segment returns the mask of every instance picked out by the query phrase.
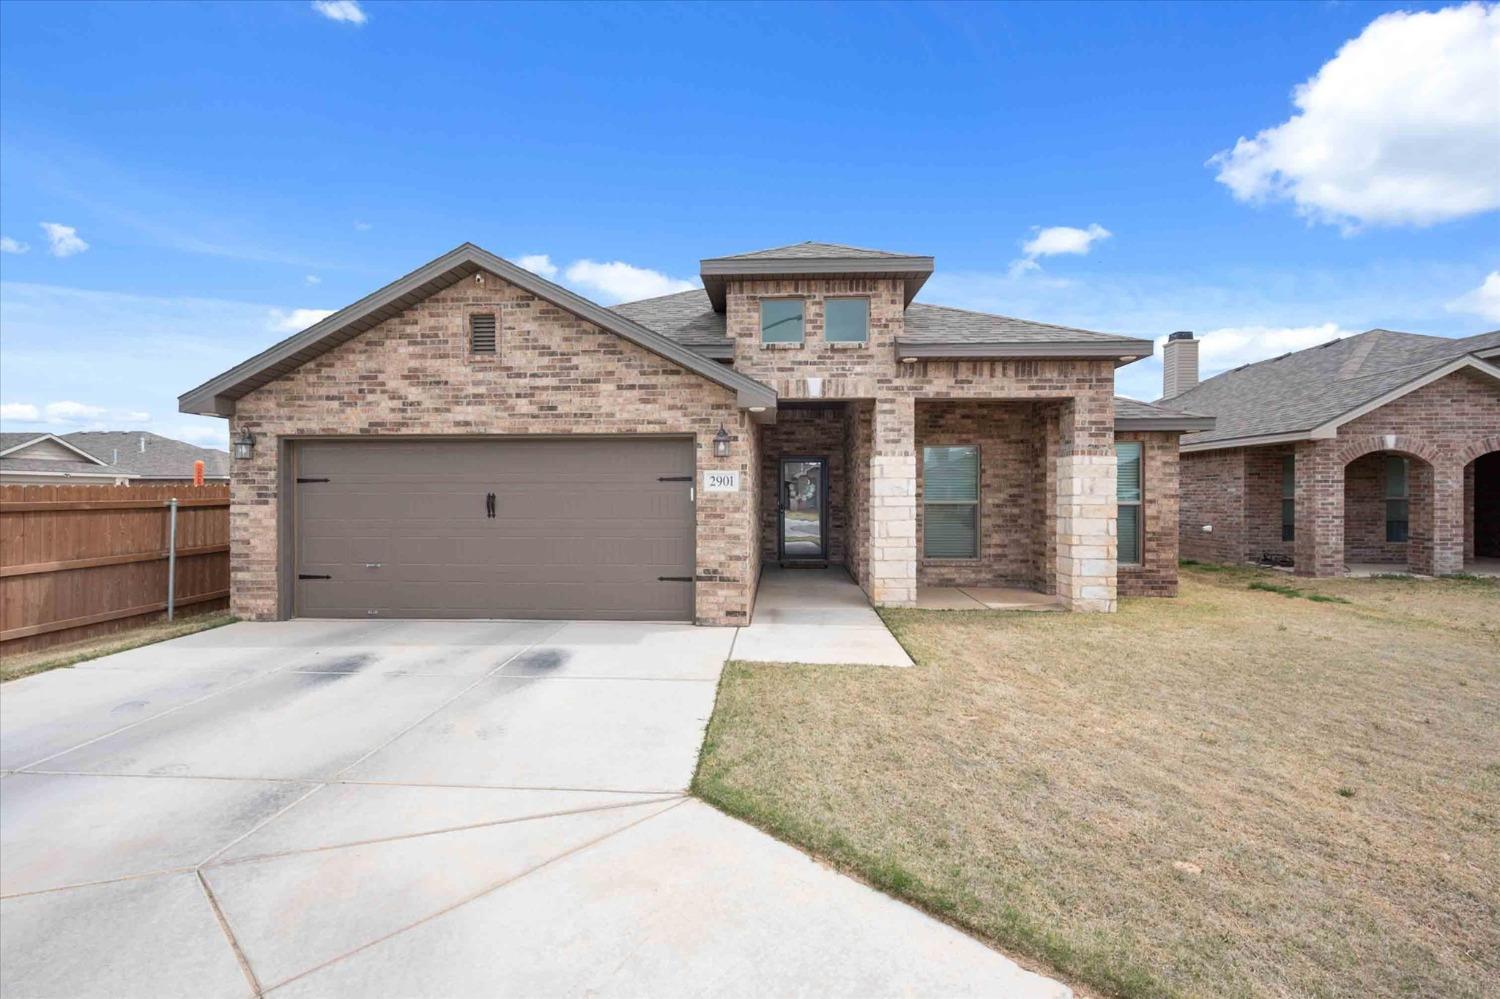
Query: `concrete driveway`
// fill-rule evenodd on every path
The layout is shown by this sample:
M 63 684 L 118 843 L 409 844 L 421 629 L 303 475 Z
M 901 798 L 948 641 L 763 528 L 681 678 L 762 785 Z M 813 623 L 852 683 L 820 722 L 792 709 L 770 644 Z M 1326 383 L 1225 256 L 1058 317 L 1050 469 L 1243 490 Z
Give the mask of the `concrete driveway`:
M 941 995 L 1062 996 L 1068 991 L 965 936 L 684 795 L 735 631 L 672 625 L 533 622 L 294 622 L 229 626 L 4 685 L 0 695 L 0 974 L 6 996 L 190 996 Z

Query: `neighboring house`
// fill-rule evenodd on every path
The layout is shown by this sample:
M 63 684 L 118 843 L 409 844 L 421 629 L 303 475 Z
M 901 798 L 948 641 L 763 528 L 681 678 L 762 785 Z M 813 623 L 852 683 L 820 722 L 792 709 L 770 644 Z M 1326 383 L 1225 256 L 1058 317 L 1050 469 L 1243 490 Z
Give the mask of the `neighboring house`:
M 136 431 L 75 432 L 64 435 L 29 432 L 0 434 L 0 484 L 124 484 L 133 482 L 192 483 L 195 460 L 204 461 L 206 481 L 228 481 L 230 456 L 225 451 L 203 448 L 151 433 Z
M 1500 330 L 1456 340 L 1379 329 L 1229 371 L 1197 384 L 1197 342 L 1190 333 L 1172 334 L 1166 347 L 1163 403 L 1216 417 L 1214 428 L 1182 438 L 1182 556 L 1224 562 L 1260 561 L 1294 565 L 1299 575 L 1340 575 L 1348 566 L 1397 565 L 1425 574 L 1456 573 L 1474 558 L 1500 558 Z
M 933 258 L 810 243 L 701 261 L 702 289 L 606 309 L 468 243 L 180 397 L 182 411 L 229 417 L 235 454 L 232 478 L 232 609 L 242 617 L 333 616 L 658 618 L 728 626 L 749 621 L 763 561 L 843 564 L 876 605 L 912 606 L 920 585 L 1011 585 L 1043 591 L 1073 610 L 1113 611 L 1118 593 L 1172 594 L 1177 582 L 1177 436 L 1212 425 L 1207 419 L 1113 397 L 1115 367 L 1151 355 L 1151 342 L 912 302 L 933 269 Z

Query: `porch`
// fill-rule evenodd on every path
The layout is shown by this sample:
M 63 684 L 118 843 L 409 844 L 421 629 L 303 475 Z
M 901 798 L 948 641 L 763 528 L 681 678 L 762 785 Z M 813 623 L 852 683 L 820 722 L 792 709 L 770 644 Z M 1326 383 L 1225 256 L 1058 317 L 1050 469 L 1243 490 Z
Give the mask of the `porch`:
M 760 558 L 767 568 L 842 567 L 876 605 L 1111 610 L 1115 601 L 1115 466 L 1112 438 L 1092 445 L 1103 454 L 1064 454 L 1064 439 L 1073 434 L 1076 400 L 933 400 L 899 399 L 783 402 L 776 423 L 759 428 Z

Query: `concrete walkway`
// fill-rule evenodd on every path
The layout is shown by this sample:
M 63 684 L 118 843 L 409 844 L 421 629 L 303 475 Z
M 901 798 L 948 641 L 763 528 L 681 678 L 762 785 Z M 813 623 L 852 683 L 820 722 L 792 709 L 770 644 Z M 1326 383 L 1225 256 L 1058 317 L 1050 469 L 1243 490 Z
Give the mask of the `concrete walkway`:
M 891 666 L 912 666 L 912 661 L 870 605 L 867 597 L 842 567 L 785 569 L 769 564 L 763 570 L 751 624 L 739 630 L 732 653 L 732 659 L 770 662 Z
M 532 622 L 299 622 L 238 624 L 6 684 L 0 694 L 0 971 L 6 996 L 498 996 L 889 995 L 1061 997 L 1069 992 L 944 924 L 819 865 L 801 853 L 684 795 L 734 630 L 667 625 Z

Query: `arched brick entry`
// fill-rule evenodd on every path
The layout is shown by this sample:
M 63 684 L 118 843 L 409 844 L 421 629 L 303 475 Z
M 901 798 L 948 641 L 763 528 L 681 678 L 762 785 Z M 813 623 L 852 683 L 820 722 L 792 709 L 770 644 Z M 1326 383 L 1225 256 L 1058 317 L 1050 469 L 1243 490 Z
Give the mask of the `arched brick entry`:
M 1435 487 L 1437 476 L 1435 464 L 1409 451 L 1378 449 L 1363 452 L 1343 465 L 1343 558 L 1346 566 L 1389 566 L 1392 571 L 1406 570 L 1430 575 L 1439 570 L 1434 561 L 1435 513 L 1439 503 Z
M 1466 564 L 1476 559 L 1500 559 L 1500 435 L 1493 435 L 1476 441 L 1459 451 L 1457 457 L 1462 466 L 1463 488 L 1463 556 Z

